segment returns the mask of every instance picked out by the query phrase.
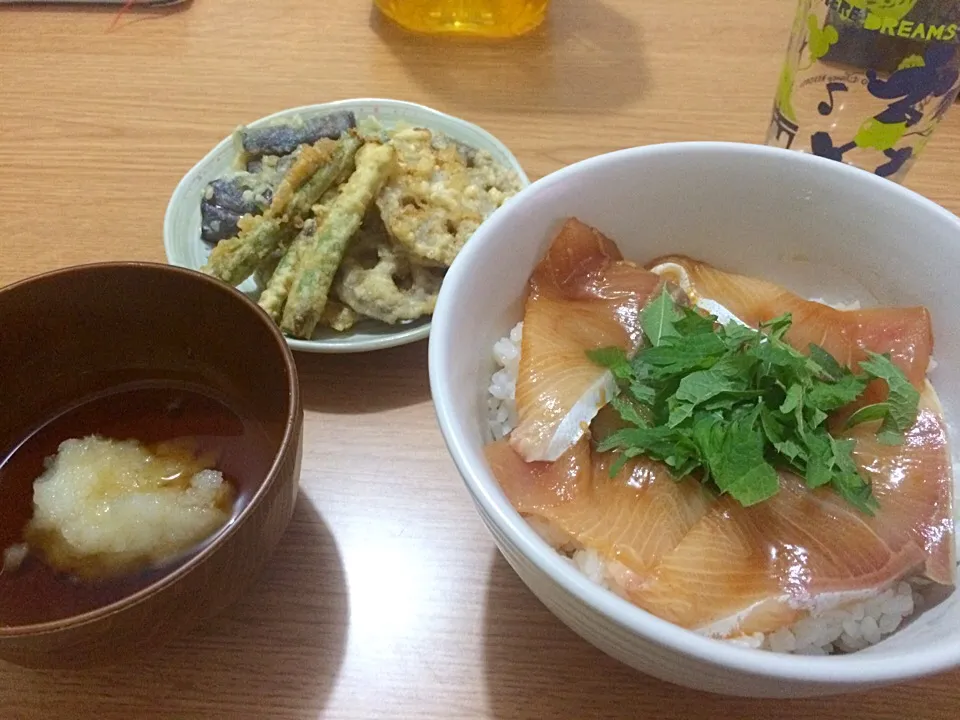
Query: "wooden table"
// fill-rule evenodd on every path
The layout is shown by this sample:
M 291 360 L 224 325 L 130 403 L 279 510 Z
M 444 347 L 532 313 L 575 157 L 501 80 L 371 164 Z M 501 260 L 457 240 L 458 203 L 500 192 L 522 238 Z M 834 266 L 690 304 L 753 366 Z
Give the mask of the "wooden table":
M 161 220 L 169 194 L 182 174 L 234 126 L 285 107 L 349 97 L 395 97 L 427 104 L 479 123 L 508 143 L 534 178 L 594 154 L 637 144 L 687 139 L 763 140 L 794 0 L 555 0 L 548 24 L 527 38 L 506 44 L 462 43 L 412 37 L 379 19 L 366 0 L 197 0 L 174 11 L 129 14 L 109 33 L 113 11 L 4 8 L 0 16 L 0 284 L 69 264 L 110 259 L 163 260 Z M 0 718 L 497 718 L 812 718 L 826 712 L 842 718 L 954 718 L 960 705 L 960 672 L 862 696 L 785 703 L 738 700 L 697 694 L 635 673 L 594 650 L 559 623 L 520 583 L 480 524 L 436 428 L 427 379 L 426 343 L 369 356 L 298 358 L 306 407 L 302 496 L 283 544 L 257 587 L 226 614 L 140 663 L 126 667 L 70 673 L 29 671 L 0 663 Z M 959 211 L 960 111 L 953 111 L 909 178 L 909 185 L 955 212 Z

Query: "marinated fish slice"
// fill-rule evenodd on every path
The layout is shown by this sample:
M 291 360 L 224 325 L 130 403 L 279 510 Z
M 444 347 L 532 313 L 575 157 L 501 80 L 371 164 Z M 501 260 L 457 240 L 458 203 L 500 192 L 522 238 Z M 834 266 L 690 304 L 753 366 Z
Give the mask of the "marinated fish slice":
M 926 307 L 908 307 L 904 308 L 870 308 L 851 312 L 855 323 L 854 338 L 860 348 L 880 353 L 890 353 L 892 359 L 907 375 L 912 384 L 919 389 L 924 382 L 929 366 L 934 344 L 931 317 Z
M 923 564 L 923 551 L 912 542 L 892 547 L 875 534 L 856 511 L 839 505 L 828 491 L 809 492 L 793 475 L 781 475 L 781 492 L 766 502 L 747 508 L 726 496 L 720 499 L 656 568 L 651 578 L 626 587 L 628 596 L 635 604 L 673 623 L 719 637 L 772 632 L 796 622 L 811 611 L 821 611 L 873 596 Z
M 286 155 L 302 144 L 312 144 L 323 138 L 336 139 L 349 130 L 356 127 L 356 119 L 354 113 L 349 111 L 338 111 L 322 116 L 305 117 L 297 116 L 288 120 L 254 128 L 242 128 L 238 131 L 240 144 L 245 153 L 255 156 L 266 155 Z
M 599 410 L 590 425 L 590 434 L 595 444 L 601 443 L 610 435 L 620 430 L 630 427 L 630 424 L 623 419 L 619 413 L 613 406 L 608 404 Z
M 956 584 L 953 500 L 954 481 L 943 412 L 932 386 L 926 383 L 921 396 L 917 422 L 906 432 L 903 444 L 898 446 L 885 445 L 876 440 L 877 423 L 861 424 L 844 434 L 856 440 L 854 459 L 872 480 L 874 495 L 881 507 L 874 517 L 865 517 L 864 521 L 885 541 L 892 544 L 900 544 L 910 540 L 923 550 L 926 560 L 923 572 L 927 578 L 943 585 L 952 586 Z
M 592 480 L 593 469 L 589 438 L 584 436 L 554 462 L 525 462 L 505 439 L 486 445 L 484 451 L 492 472 L 511 504 L 522 514 L 539 514 L 544 510 L 572 501 L 588 490 Z
M 706 512 L 715 499 L 699 482 L 689 479 L 678 482 L 672 478 L 664 465 L 646 458 L 632 460 L 612 479 L 609 474 L 611 455 L 594 455 L 593 470 L 590 484 L 568 502 L 540 509 L 536 514 L 546 520 L 556 532 L 562 532 L 578 545 L 595 550 L 608 562 L 616 562 L 643 578 L 654 569 L 661 558 L 676 547 L 687 533 Z
M 548 526 L 550 538 L 562 544 L 596 550 L 607 563 L 617 563 L 638 576 L 646 575 L 666 553 L 673 549 L 704 514 L 715 498 L 698 483 L 691 480 L 678 483 L 671 478 L 664 465 L 642 458 L 631 461 L 612 479 L 609 475 L 611 455 L 591 453 L 589 438 L 585 436 L 555 462 L 525 463 L 505 439 L 488 445 L 484 449 L 491 469 L 511 503 L 524 515 L 537 518 Z
M 599 553 L 615 589 L 640 606 L 674 623 L 720 637 L 773 632 L 810 615 L 866 600 L 918 572 L 943 585 L 955 584 L 951 462 L 941 407 L 925 377 L 933 342 L 929 316 L 924 308 L 841 311 L 801 298 L 769 282 L 729 275 L 686 258 L 667 258 L 683 270 L 693 301 L 713 298 L 735 318 L 754 325 L 791 311 L 795 330 L 787 339 L 804 351 L 810 342 L 820 344 L 846 365 L 854 365 L 870 352 L 888 352 L 922 391 L 919 416 L 900 447 L 880 444 L 876 441 L 877 423 L 860 425 L 840 435 L 856 440 L 854 460 L 871 478 L 880 509 L 873 517 L 862 513 L 826 488 L 810 491 L 799 478 L 783 472 L 780 493 L 764 503 L 746 509 L 728 497 L 715 501 L 694 481 L 686 485 L 701 492 L 696 498 L 669 492 L 681 487 L 664 472 L 662 485 L 655 465 L 645 458 L 632 461 L 613 480 L 608 477 L 605 457 L 591 454 L 588 474 L 584 436 L 554 462 L 523 462 L 514 436 L 489 448 L 488 459 L 511 502 L 559 548 L 585 548 Z M 556 272 L 531 279 L 516 398 L 522 408 L 523 359 L 552 353 L 550 348 L 528 352 L 530 300 L 582 299 L 582 279 L 625 264 L 615 250 L 595 239 L 590 253 L 570 243 L 569 253 L 556 253 L 552 246 L 541 267 L 554 255 Z M 603 437 L 622 422 L 609 408 L 592 423 L 590 431 Z M 706 283 L 687 267 L 712 276 L 714 295 L 703 292 Z M 842 429 L 843 416 L 830 419 L 835 433 Z
M 576 219 L 568 220 L 533 273 L 526 302 L 520 364 L 516 395 L 519 424 L 511 436 L 510 442 L 526 461 L 555 460 L 583 435 L 585 429 L 596 413 L 618 390 L 611 374 L 588 359 L 586 351 L 615 345 L 633 354 L 643 338 L 639 318 L 641 308 L 660 285 L 660 277 L 623 260 L 614 242 Z
M 850 366 L 866 357 L 865 350 L 889 354 L 916 387 L 920 387 L 925 377 L 933 344 L 932 328 L 928 311 L 924 307 L 902 308 L 878 308 L 844 311 L 802 298 L 771 282 L 722 271 L 684 256 L 670 256 L 655 260 L 650 267 L 673 264 L 685 271 L 691 292 L 697 301 L 708 299 L 717 302 L 746 324 L 753 326 L 788 312 L 793 315 L 793 324 L 784 338 L 801 351 L 806 351 L 810 343 L 819 344 L 843 364 Z M 876 400 L 875 393 L 867 399 Z

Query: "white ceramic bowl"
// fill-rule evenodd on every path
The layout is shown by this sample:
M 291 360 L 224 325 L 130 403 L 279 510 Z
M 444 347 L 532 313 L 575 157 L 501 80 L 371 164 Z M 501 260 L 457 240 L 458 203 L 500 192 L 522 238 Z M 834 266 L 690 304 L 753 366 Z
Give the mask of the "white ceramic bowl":
M 489 152 L 496 161 L 516 172 L 523 187 L 530 183 L 518 161 L 505 145 L 488 132 L 469 122 L 418 104 L 388 99 L 352 99 L 287 109 L 250 123 L 247 127 L 255 127 L 297 115 L 322 115 L 341 110 L 354 112 L 358 122 L 372 117 L 388 128 L 402 122 L 440 131 L 452 138 L 475 148 Z M 202 195 L 208 183 L 234 168 L 235 151 L 232 137 L 227 136 L 182 178 L 169 201 L 164 220 L 164 242 L 167 259 L 170 264 L 197 270 L 205 263 L 211 248 L 200 237 L 201 220 L 200 203 Z M 345 353 L 375 350 L 410 343 L 426 338 L 430 332 L 430 317 L 407 324 L 392 326 L 374 321 L 363 321 L 350 331 L 342 333 L 322 329 L 310 340 L 287 339 L 291 348 L 300 351 L 326 353 Z M 256 298 L 259 292 L 254 281 L 248 278 L 238 289 Z
M 866 303 L 926 304 L 933 315 L 938 365 L 933 375 L 950 422 L 960 410 L 960 335 L 953 325 L 960 316 L 960 220 L 945 210 L 901 186 L 848 166 L 808 155 L 761 146 L 720 143 L 678 143 L 630 149 L 586 160 L 534 183 L 488 221 L 448 273 L 435 312 L 428 356 L 432 393 L 445 441 L 483 520 L 509 563 L 541 601 L 578 634 L 614 657 L 652 676 L 698 689 L 742 696 L 800 697 L 846 692 L 923 676 L 960 665 L 960 599 L 958 593 L 879 645 L 847 656 L 803 657 L 742 648 L 701 636 L 654 617 L 590 582 L 542 541 L 510 505 L 486 464 L 481 448 L 488 439 L 486 389 L 494 364 L 490 347 L 520 319 L 528 277 L 563 220 L 573 214 L 615 240 L 627 258 L 642 262 L 667 253 L 683 253 L 741 272 L 766 277 L 831 301 L 857 298 Z M 960 439 L 952 447 L 956 465 Z

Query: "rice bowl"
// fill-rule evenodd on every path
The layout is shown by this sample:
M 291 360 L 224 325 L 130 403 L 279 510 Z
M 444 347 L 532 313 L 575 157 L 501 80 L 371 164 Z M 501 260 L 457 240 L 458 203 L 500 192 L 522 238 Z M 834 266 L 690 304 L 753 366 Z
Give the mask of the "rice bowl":
M 898 584 L 863 610 L 863 618 L 872 617 L 883 640 L 878 644 L 872 621 L 859 620 L 860 639 L 871 646 L 854 653 L 812 658 L 795 650 L 823 653 L 826 645 L 857 638 L 849 617 L 828 619 L 835 628 L 821 634 L 817 628 L 795 628 L 794 637 L 763 638 L 761 646 L 779 652 L 763 652 L 707 638 L 651 616 L 596 584 L 604 569 L 586 554 L 576 559 L 585 574 L 544 539 L 509 505 L 484 459 L 482 448 L 497 428 L 511 427 L 509 363 L 516 363 L 517 324 L 529 274 L 563 218 L 574 214 L 622 243 L 626 257 L 647 258 L 673 250 L 759 275 L 766 273 L 805 296 L 832 303 L 899 304 L 927 303 L 940 327 L 934 376 L 949 423 L 955 415 L 960 345 L 946 331 L 960 297 L 945 268 L 944 258 L 960 259 L 955 243 L 960 227 L 957 218 L 907 190 L 843 166 L 769 148 L 721 143 L 685 143 L 632 149 L 585 161 L 537 182 L 494 217 L 451 270 L 439 300 L 430 352 L 431 383 L 439 421 L 449 448 L 484 521 L 509 563 L 539 598 L 576 632 L 614 657 L 656 677 L 703 690 L 746 696 L 797 697 L 845 692 L 939 672 L 959 664 L 960 606 L 955 595 L 888 636 L 884 630 L 913 613 L 914 596 Z M 926 243 L 905 245 L 900 238 L 920 233 Z

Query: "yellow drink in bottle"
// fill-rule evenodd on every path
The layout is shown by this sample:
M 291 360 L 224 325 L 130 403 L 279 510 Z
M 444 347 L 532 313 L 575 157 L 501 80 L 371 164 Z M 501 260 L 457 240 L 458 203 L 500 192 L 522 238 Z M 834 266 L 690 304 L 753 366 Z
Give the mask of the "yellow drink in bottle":
M 535 28 L 544 20 L 549 0 L 374 0 L 377 7 L 387 16 L 405 28 L 413 31 L 432 34 L 474 35 L 488 37 L 517 37 Z

